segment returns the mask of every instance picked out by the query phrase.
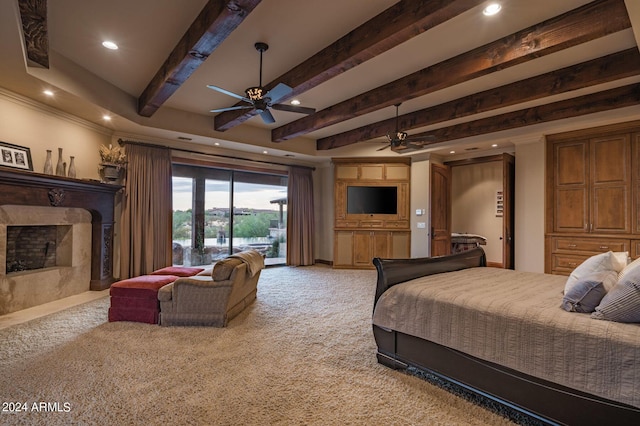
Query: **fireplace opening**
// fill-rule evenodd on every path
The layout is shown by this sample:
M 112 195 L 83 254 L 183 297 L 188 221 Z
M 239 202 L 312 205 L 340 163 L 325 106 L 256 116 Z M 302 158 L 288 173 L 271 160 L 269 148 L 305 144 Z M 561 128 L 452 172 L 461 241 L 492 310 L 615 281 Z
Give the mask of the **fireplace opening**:
M 7 226 L 6 257 L 6 274 L 24 271 L 64 266 L 71 266 L 71 243 L 72 225 L 37 225 L 35 226 Z

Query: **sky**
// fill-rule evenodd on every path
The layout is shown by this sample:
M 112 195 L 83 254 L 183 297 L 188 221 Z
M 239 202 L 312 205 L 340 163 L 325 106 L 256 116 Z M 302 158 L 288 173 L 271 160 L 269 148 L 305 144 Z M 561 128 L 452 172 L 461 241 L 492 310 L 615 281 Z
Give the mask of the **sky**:
M 271 204 L 269 201 L 287 197 L 287 188 L 270 185 L 266 185 L 243 183 L 235 183 L 234 205 L 239 208 L 279 210 L 278 204 Z M 229 208 L 229 186 L 228 182 L 217 182 L 208 180 L 205 189 L 205 209 L 217 207 Z M 192 198 L 192 179 L 173 177 L 173 210 L 186 210 L 191 208 Z

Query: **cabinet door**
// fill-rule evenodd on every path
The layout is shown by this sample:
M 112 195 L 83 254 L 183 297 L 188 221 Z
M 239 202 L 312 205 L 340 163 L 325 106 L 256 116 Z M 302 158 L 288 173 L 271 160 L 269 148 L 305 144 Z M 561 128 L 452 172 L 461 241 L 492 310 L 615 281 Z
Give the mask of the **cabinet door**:
M 410 180 L 410 167 L 405 164 L 386 164 L 385 169 L 385 178 L 388 180 Z
M 410 242 L 410 232 L 391 232 L 391 241 L 390 245 L 389 254 L 391 258 L 400 259 L 410 258 L 410 249 L 411 251 Z
M 591 213 L 590 232 L 621 233 L 629 233 L 631 229 L 630 223 L 631 209 L 630 199 L 631 177 L 631 163 L 630 140 L 628 133 L 602 138 L 592 139 L 590 144 L 591 172 Z
M 384 180 L 384 165 L 380 164 L 364 164 L 360 166 L 360 174 L 359 179 L 364 180 Z
M 372 266 L 372 258 L 371 239 L 372 241 L 371 231 L 353 231 L 353 265 L 363 267 Z
M 334 267 L 349 267 L 353 266 L 353 255 L 354 251 L 353 232 L 349 231 L 337 231 L 334 235 Z
M 345 179 L 354 180 L 358 179 L 358 165 L 336 165 L 335 172 L 335 176 L 336 180 L 341 179 Z
M 398 206 L 397 217 L 398 220 L 408 220 L 409 218 L 410 202 L 409 185 L 405 183 L 398 184 L 397 203 Z
M 341 181 L 336 181 L 334 188 L 334 197 L 335 203 L 334 208 L 335 220 L 342 220 L 346 219 L 347 205 L 347 201 L 346 197 L 347 191 L 347 186 L 345 182 Z
M 632 136 L 631 146 L 632 152 L 632 225 L 632 232 L 636 234 L 640 234 L 640 133 L 634 133 Z M 637 255 L 640 255 L 639 251 Z
M 388 231 L 374 231 L 371 236 L 371 260 L 375 257 L 384 258 L 389 258 L 389 238 L 391 233 Z
M 554 144 L 554 207 L 554 232 L 588 232 L 589 224 L 589 207 L 588 184 L 589 163 L 588 159 L 589 149 L 588 141 L 572 142 Z

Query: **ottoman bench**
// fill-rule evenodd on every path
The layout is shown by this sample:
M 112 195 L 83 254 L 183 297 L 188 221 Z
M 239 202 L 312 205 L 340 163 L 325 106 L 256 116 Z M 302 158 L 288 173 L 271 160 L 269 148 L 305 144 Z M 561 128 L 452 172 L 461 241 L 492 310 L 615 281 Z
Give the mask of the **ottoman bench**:
M 181 277 L 193 276 L 203 271 L 203 268 L 176 267 L 167 267 L 155 271 L 148 275 L 144 275 L 119 281 L 113 284 L 110 289 L 111 302 L 108 314 L 108 322 L 121 321 L 129 321 L 153 324 L 158 324 L 160 307 L 157 294 L 159 289 L 165 285 L 173 282 Z

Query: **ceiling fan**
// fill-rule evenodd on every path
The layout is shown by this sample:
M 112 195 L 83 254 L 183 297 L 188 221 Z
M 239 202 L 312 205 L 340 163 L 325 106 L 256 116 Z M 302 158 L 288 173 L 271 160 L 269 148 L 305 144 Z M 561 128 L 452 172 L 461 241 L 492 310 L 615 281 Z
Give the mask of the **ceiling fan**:
M 400 103 L 394 105 L 396 108 L 396 120 L 395 133 L 387 133 L 387 145 L 375 151 L 381 151 L 390 148 L 402 148 L 401 152 L 407 152 L 409 151 L 423 148 L 424 142 L 435 140 L 435 137 L 430 135 L 409 137 L 407 133 L 399 130 L 399 120 L 398 115 Z
M 266 92 L 262 86 L 262 55 L 268 48 L 268 44 L 261 42 L 257 42 L 254 46 L 260 53 L 259 86 L 247 88 L 245 91 L 246 96 L 242 96 L 217 86 L 213 85 L 207 85 L 207 87 L 240 100 L 250 105 L 238 105 L 225 108 L 214 109 L 209 112 L 220 112 L 244 109 L 253 109 L 260 115 L 266 124 L 271 124 L 275 122 L 275 119 L 269 110 L 271 108 L 278 110 L 307 114 L 315 113 L 315 109 L 311 108 L 276 103 L 293 92 L 293 89 L 284 83 L 279 83 L 272 89 Z

